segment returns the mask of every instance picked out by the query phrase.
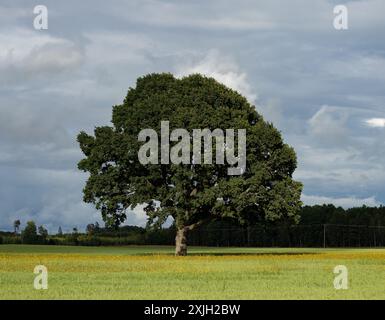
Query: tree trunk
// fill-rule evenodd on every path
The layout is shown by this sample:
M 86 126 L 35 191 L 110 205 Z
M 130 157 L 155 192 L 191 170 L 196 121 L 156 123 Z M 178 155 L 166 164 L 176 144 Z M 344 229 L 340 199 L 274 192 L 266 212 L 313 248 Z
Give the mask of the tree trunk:
M 186 256 L 187 254 L 187 239 L 188 227 L 182 227 L 178 229 L 176 235 L 176 242 L 175 255 L 178 256 Z

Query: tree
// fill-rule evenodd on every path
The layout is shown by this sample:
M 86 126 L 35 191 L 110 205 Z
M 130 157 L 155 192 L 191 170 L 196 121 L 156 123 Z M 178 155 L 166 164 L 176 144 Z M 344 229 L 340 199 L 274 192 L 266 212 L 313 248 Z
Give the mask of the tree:
M 78 243 L 78 237 L 79 235 L 77 227 L 73 227 L 72 232 L 72 233 L 67 236 L 69 241 L 74 243 L 76 246 Z
M 44 226 L 39 226 L 38 229 L 38 234 L 42 237 L 40 238 L 44 241 L 47 239 L 48 235 L 48 230 L 43 227 Z
M 93 223 L 89 224 L 86 227 L 86 233 L 91 236 L 92 234 L 93 236 L 96 226 L 95 228 L 95 224 L 91 224 Z
M 57 235 L 62 236 L 63 234 L 61 226 L 59 226 Z
M 14 231 L 15 235 L 20 231 L 20 227 L 21 223 L 20 220 L 15 220 L 14 223 Z
M 37 229 L 36 225 L 34 221 L 28 221 L 26 226 L 24 230 L 22 232 L 22 242 L 26 244 L 33 244 L 37 243 L 38 240 Z
M 82 132 L 78 135 L 78 141 L 85 157 L 78 165 L 79 169 L 91 173 L 84 189 L 84 201 L 95 205 L 99 209 L 107 226 L 117 227 L 126 220 L 128 210 L 140 204 L 145 204 L 145 210 L 148 216 L 148 227 L 161 227 L 168 217 L 173 217 L 176 228 L 176 255 L 187 255 L 187 233 L 204 222 L 225 217 L 235 219 L 243 223 L 289 219 L 297 220 L 302 185 L 291 178 L 296 166 L 296 156 L 294 150 L 282 141 L 280 132 L 270 123 L 265 122 L 263 118 L 243 96 L 212 79 L 198 75 L 193 75 L 177 80 L 172 74 L 151 74 L 138 79 L 135 88 L 130 88 L 123 103 L 113 107 L 112 126 L 96 127 L 92 136 Z M 169 121 L 170 131 L 179 128 L 184 128 L 190 133 L 195 129 L 235 129 L 246 129 L 247 135 L 246 152 L 246 169 L 242 175 L 228 175 L 228 169 L 231 165 L 218 163 L 199 165 L 196 160 L 186 164 L 141 164 L 138 160 L 138 152 L 144 143 L 138 140 L 138 134 L 143 129 L 152 128 L 161 137 L 161 121 Z M 175 146 L 178 142 L 170 142 L 170 146 Z M 157 161 L 163 159 L 158 153 Z

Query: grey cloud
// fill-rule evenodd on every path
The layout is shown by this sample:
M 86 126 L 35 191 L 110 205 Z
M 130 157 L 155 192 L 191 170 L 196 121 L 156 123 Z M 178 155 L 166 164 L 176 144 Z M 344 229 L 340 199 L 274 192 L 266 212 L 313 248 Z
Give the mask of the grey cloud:
M 92 132 L 95 125 L 108 125 L 111 118 L 111 106 L 122 102 L 129 86 L 133 86 L 137 77 L 150 72 L 170 71 L 180 75 L 196 72 L 205 72 L 239 91 L 255 102 L 257 110 L 280 129 L 286 142 L 293 145 L 298 155 L 299 167 L 295 176 L 305 184 L 304 200 L 309 203 L 334 202 L 347 206 L 365 203 L 372 205 L 384 203 L 385 164 L 384 159 L 385 141 L 383 128 L 367 126 L 365 120 L 385 118 L 384 71 L 385 34 L 380 32 L 385 26 L 383 15 L 385 4 L 382 0 L 358 1 L 295 0 L 288 3 L 284 1 L 198 1 L 189 3 L 177 1 L 124 1 L 46 2 L 49 12 L 49 30 L 40 32 L 32 28 L 32 6 L 30 2 L 4 0 L 0 8 L 0 72 L 0 202 L 0 227 L 8 228 L 14 218 L 35 219 L 37 223 L 49 225 L 50 231 L 56 231 L 59 225 L 68 230 L 76 224 L 80 229 L 101 216 L 93 207 L 82 203 L 82 189 L 87 178 L 75 168 L 82 156 L 75 140 L 80 129 Z M 349 10 L 349 30 L 341 33 L 333 29 L 333 6 L 344 2 Z M 146 219 L 140 207 L 129 218 L 128 223 L 143 224 Z
M 334 198 L 330 197 L 314 196 L 308 196 L 304 194 L 302 196 L 302 201 L 308 205 L 323 204 L 333 204 L 336 206 L 340 206 L 346 209 L 347 208 L 363 206 L 363 205 L 370 206 L 379 206 L 381 203 L 377 201 L 374 197 L 364 198 L 362 199 L 354 197 Z
M 46 35 L 35 34 L 37 32 L 17 29 L 13 29 L 4 34 L 0 34 L 0 40 L 2 43 L 2 47 L 0 51 L 0 70 L 3 76 L 0 82 L 3 86 L 13 89 L 20 85 L 22 89 L 39 83 L 48 83 L 54 79 L 60 79 L 61 73 L 67 73 L 80 67 L 84 60 L 84 54 L 82 48 L 71 41 Z

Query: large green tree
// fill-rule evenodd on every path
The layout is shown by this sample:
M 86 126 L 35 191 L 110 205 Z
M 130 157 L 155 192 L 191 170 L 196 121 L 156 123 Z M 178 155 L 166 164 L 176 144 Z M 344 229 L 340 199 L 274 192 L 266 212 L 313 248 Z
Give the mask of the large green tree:
M 126 220 L 128 211 L 138 205 L 144 203 L 149 226 L 160 227 L 169 216 L 173 218 L 177 229 L 176 242 L 176 255 L 187 255 L 187 235 L 189 231 L 206 221 L 228 217 L 236 219 L 243 223 L 250 223 L 254 221 L 271 221 L 279 219 L 296 219 L 301 205 L 300 198 L 302 184 L 291 179 L 296 166 L 296 156 L 294 150 L 283 142 L 280 132 L 270 123 L 266 122 L 256 110 L 243 96 L 212 79 L 196 74 L 178 80 L 171 74 L 151 74 L 138 79 L 135 88 L 130 88 L 122 104 L 113 107 L 112 126 L 96 127 L 92 136 L 82 132 L 78 135 L 78 141 L 85 157 L 78 165 L 80 169 L 90 174 L 84 190 L 84 201 L 95 204 L 107 225 L 116 227 Z M 193 129 L 246 129 L 247 142 L 246 147 L 246 169 L 242 175 L 228 175 L 228 165 L 215 163 L 211 164 L 150 164 L 142 165 L 138 160 L 138 151 L 145 142 L 138 141 L 138 134 L 142 129 L 153 128 L 160 138 L 161 121 L 169 121 L 170 129 L 183 128 L 191 133 Z

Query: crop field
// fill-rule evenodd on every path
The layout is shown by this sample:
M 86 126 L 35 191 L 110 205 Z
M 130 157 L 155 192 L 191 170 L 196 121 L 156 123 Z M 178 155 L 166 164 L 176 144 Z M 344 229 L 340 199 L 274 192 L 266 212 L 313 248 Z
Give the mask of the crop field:
M 40 246 L 16 245 L 0 245 L 0 299 L 385 299 L 385 249 L 316 249 L 254 248 L 209 248 L 195 247 L 189 248 L 189 257 L 173 257 L 173 248 L 160 246 L 94 247 Z M 33 272 L 36 265 L 44 265 L 48 270 L 48 290 L 36 290 L 33 285 L 36 276 Z M 348 271 L 348 289 L 336 290 L 332 282 L 336 276 L 333 271 L 337 265 L 345 265 Z

